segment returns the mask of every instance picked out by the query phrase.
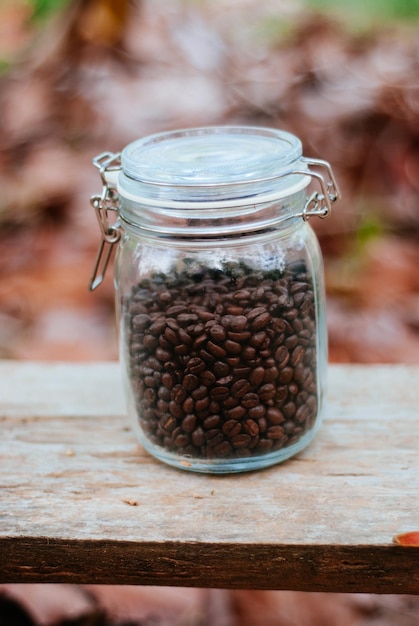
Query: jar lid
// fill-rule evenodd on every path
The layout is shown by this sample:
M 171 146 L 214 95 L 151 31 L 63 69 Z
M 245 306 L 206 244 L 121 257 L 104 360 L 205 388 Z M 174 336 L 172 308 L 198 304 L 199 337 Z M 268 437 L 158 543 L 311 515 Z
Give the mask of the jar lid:
M 308 185 L 310 178 L 302 173 L 308 168 L 301 159 L 303 146 L 297 137 L 285 131 L 261 127 L 237 126 L 219 126 L 189 129 L 151 135 L 133 142 L 124 148 L 121 155 L 122 176 L 118 186 L 121 195 L 133 200 L 156 201 L 171 205 L 186 202 L 200 202 L 229 201 L 234 203 L 255 196 L 271 196 L 280 197 L 299 191 Z

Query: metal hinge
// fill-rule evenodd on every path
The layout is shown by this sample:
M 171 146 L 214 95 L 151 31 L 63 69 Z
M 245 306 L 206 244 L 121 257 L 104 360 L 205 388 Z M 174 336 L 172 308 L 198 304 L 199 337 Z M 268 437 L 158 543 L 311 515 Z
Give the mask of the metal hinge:
M 315 171 L 309 170 L 293 170 L 293 173 L 309 175 L 319 183 L 321 191 L 312 193 L 308 198 L 301 214 L 300 215 L 304 221 L 308 221 L 310 217 L 317 216 L 323 219 L 332 213 L 332 204 L 340 198 L 341 194 L 331 168 L 330 164 L 326 161 L 318 159 L 309 159 L 302 157 L 301 160 L 309 166 L 314 166 L 318 168 L 325 168 L 328 176 L 326 180 L 323 175 Z
M 102 190 L 101 194 L 92 196 L 90 201 L 95 211 L 101 234 L 101 239 L 88 289 L 92 291 L 102 283 L 110 260 L 114 245 L 121 239 L 121 232 L 119 220 L 119 197 L 116 189 L 107 179 L 106 174 L 113 171 L 119 171 L 121 168 L 119 153 L 104 152 L 93 159 L 93 165 L 98 168 L 102 182 Z

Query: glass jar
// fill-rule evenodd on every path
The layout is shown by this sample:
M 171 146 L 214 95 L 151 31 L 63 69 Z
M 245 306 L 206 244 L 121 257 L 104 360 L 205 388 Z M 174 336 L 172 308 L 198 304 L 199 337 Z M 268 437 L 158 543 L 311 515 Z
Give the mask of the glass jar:
M 115 285 L 121 361 L 129 411 L 142 445 L 154 456 L 172 466 L 198 472 L 227 473 L 266 467 L 295 455 L 309 444 L 319 427 L 325 392 L 327 360 L 327 341 L 322 258 L 317 239 L 307 220 L 313 215 L 325 217 L 340 194 L 327 162 L 303 158 L 300 139 L 277 129 L 234 126 L 190 129 L 148 136 L 127 146 L 120 155 L 104 153 L 93 162 L 101 170 L 103 193 L 92 198 L 102 232 L 102 241 L 90 289 L 101 283 L 114 243 L 119 242 L 115 265 Z M 310 195 L 306 190 L 313 178 L 321 188 Z M 326 180 L 317 170 L 326 169 Z

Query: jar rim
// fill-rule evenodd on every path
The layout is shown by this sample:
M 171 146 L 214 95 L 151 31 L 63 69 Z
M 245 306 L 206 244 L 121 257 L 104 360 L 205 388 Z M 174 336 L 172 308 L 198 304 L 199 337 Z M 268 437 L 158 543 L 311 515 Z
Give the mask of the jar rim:
M 137 140 L 127 145 L 121 153 L 121 173 L 118 186 L 121 196 L 138 201 L 175 206 L 179 203 L 201 203 L 205 205 L 222 202 L 245 204 L 249 198 L 264 198 L 283 197 L 307 186 L 309 178 L 302 173 L 307 169 L 302 156 L 302 143 L 296 136 L 286 131 L 266 127 L 246 126 L 208 126 L 157 133 Z

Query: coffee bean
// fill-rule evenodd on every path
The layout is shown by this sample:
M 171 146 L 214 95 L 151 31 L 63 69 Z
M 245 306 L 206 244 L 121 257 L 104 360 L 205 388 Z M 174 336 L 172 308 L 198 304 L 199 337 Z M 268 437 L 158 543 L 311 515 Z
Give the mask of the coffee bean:
M 209 387 L 216 381 L 216 377 L 214 373 L 209 370 L 205 370 L 200 373 L 199 377 L 202 384 L 203 384 L 207 387 Z
M 218 386 L 220 387 L 215 387 L 210 390 L 210 394 L 212 398 L 217 400 L 219 401 L 227 398 L 230 396 L 230 392 L 228 387 L 222 386 Z
M 238 405 L 231 409 L 229 409 L 225 412 L 228 418 L 238 420 L 242 418 L 246 413 L 246 409 L 240 405 Z
M 258 419 L 264 416 L 267 410 L 265 406 L 260 404 L 258 404 L 258 405 L 249 409 L 248 412 L 249 417 L 253 418 Z
M 227 352 L 223 347 L 217 344 L 210 340 L 211 341 L 208 341 L 206 345 L 208 350 L 211 354 L 212 355 L 218 359 L 222 358 L 226 356 Z
M 182 405 L 182 408 L 185 413 L 190 414 L 194 411 L 195 405 L 194 398 L 193 400 L 192 396 L 188 396 L 184 401 Z
M 283 385 L 290 383 L 294 375 L 294 370 L 290 367 L 286 367 L 280 370 L 278 379 L 280 384 Z
M 228 364 L 224 362 L 220 361 L 216 361 L 213 366 L 212 369 L 217 378 L 222 378 L 223 376 L 227 376 L 230 372 L 230 368 Z
M 230 390 L 231 394 L 234 398 L 240 398 L 244 396 L 250 390 L 251 386 L 248 380 L 244 379 L 240 379 L 235 382 L 232 385 Z
M 141 332 L 145 330 L 151 323 L 151 319 L 149 315 L 145 314 L 137 314 L 139 315 L 135 315 L 132 319 L 132 325 L 133 329 L 137 332 Z
M 204 418 L 203 425 L 206 430 L 210 430 L 218 427 L 220 423 L 221 419 L 219 415 L 215 414 L 216 415 L 211 415 L 205 419 Z
M 255 330 L 259 330 L 265 327 L 269 323 L 271 319 L 271 315 L 267 311 L 263 313 L 262 313 L 255 318 L 251 323 L 251 327 Z
M 235 436 L 236 435 L 241 432 L 241 427 L 240 423 L 233 419 L 230 419 L 224 423 L 222 427 L 222 431 L 226 436 L 231 437 Z
M 216 324 L 210 328 L 209 333 L 213 341 L 218 342 L 224 342 L 227 337 L 227 332 L 223 326 L 218 324 Z
M 243 315 L 238 314 L 233 316 L 228 316 L 229 318 L 229 322 L 227 325 L 229 329 L 235 332 L 239 332 L 244 331 L 247 325 L 247 318 Z
M 247 393 L 242 397 L 241 402 L 242 406 L 243 406 L 248 409 L 254 408 L 254 407 L 258 406 L 259 402 L 259 395 L 256 393 Z
M 282 345 L 276 350 L 275 354 L 275 358 L 278 368 L 283 369 L 287 364 L 290 358 L 290 355 L 288 350 L 286 346 Z
M 218 444 L 213 447 L 214 451 L 218 457 L 222 457 L 221 458 L 230 456 L 231 452 L 232 452 L 232 448 L 229 442 L 224 440 Z
M 214 437 L 207 441 L 207 445 L 209 449 L 217 447 L 222 443 L 224 442 L 224 435 L 218 430 L 214 431 L 217 433 Z
M 267 338 L 266 332 L 262 331 L 261 331 L 253 333 L 250 337 L 249 340 L 250 345 L 254 347 L 259 347 L 263 345 Z
M 204 361 L 199 357 L 193 357 L 188 361 L 187 365 L 187 369 L 191 374 L 195 374 L 195 375 L 201 372 L 206 369 L 205 368 L 206 366 Z
M 233 341 L 235 342 L 242 343 L 247 342 L 252 336 L 251 332 L 249 331 L 243 331 L 239 332 L 229 331 L 228 334 L 228 338 Z
M 300 424 L 304 422 L 310 417 L 311 413 L 310 407 L 306 404 L 302 404 L 297 410 L 295 414 L 295 420 Z
M 199 386 L 193 389 L 190 393 L 191 393 L 191 397 L 195 400 L 199 400 L 205 398 L 208 394 L 208 390 L 206 386 L 204 385 L 199 385 Z
M 276 407 L 269 407 L 266 412 L 266 417 L 269 423 L 275 425 L 282 424 L 285 420 L 284 414 Z
M 263 367 L 257 367 L 251 372 L 250 377 L 250 383 L 256 387 L 257 387 L 263 382 L 265 374 L 265 371 Z
M 299 342 L 298 337 L 296 334 L 293 334 L 288 337 L 287 338 L 284 343 L 285 343 L 286 348 L 288 348 L 288 350 L 292 350 L 297 346 Z
M 251 439 L 250 435 L 246 434 L 238 434 L 231 438 L 231 445 L 235 448 L 245 448 L 250 443 Z
M 169 402 L 169 410 L 171 415 L 176 418 L 182 418 L 184 417 L 184 413 L 183 409 L 181 405 L 174 401 Z
M 261 387 L 260 388 L 258 392 L 260 398 L 264 401 L 271 400 L 275 395 L 276 390 L 274 385 L 272 383 L 269 383 L 265 384 Z
M 167 327 L 164 332 L 164 335 L 168 342 L 176 346 L 177 345 L 179 344 L 179 337 L 176 331 L 169 327 Z
M 273 425 L 275 426 L 270 426 L 267 431 L 267 435 L 268 439 L 281 439 L 284 435 L 284 430 L 281 426 L 277 425 Z
M 305 350 L 303 346 L 301 345 L 297 345 L 294 349 L 292 353 L 291 360 L 292 365 L 295 366 L 302 362 L 303 359 L 305 354 Z
M 196 267 L 183 271 L 178 268 L 165 275 L 160 273 L 143 280 L 133 289 L 123 314 L 127 320 L 126 349 L 133 393 L 137 403 L 140 425 L 151 442 L 172 452 L 198 458 L 246 458 L 253 455 L 263 455 L 293 444 L 314 425 L 317 412 L 317 353 L 314 290 L 304 262 L 297 261 L 278 272 L 255 271 L 242 265 L 228 264 L 225 270 Z
M 185 389 L 189 391 L 194 389 L 199 386 L 199 381 L 198 377 L 194 374 L 186 374 L 184 378 L 183 379 L 182 384 Z
M 230 340 L 232 339 L 228 339 L 224 342 L 223 346 L 227 353 L 235 355 L 240 354 L 242 347 L 240 343 Z
M 243 431 L 252 437 L 259 435 L 259 426 L 257 422 L 251 419 L 248 419 L 244 420 L 242 428 L 243 428 Z
M 203 445 L 205 441 L 204 432 L 202 428 L 198 427 L 193 431 L 192 436 L 192 440 L 196 447 L 198 447 L 198 448 Z

